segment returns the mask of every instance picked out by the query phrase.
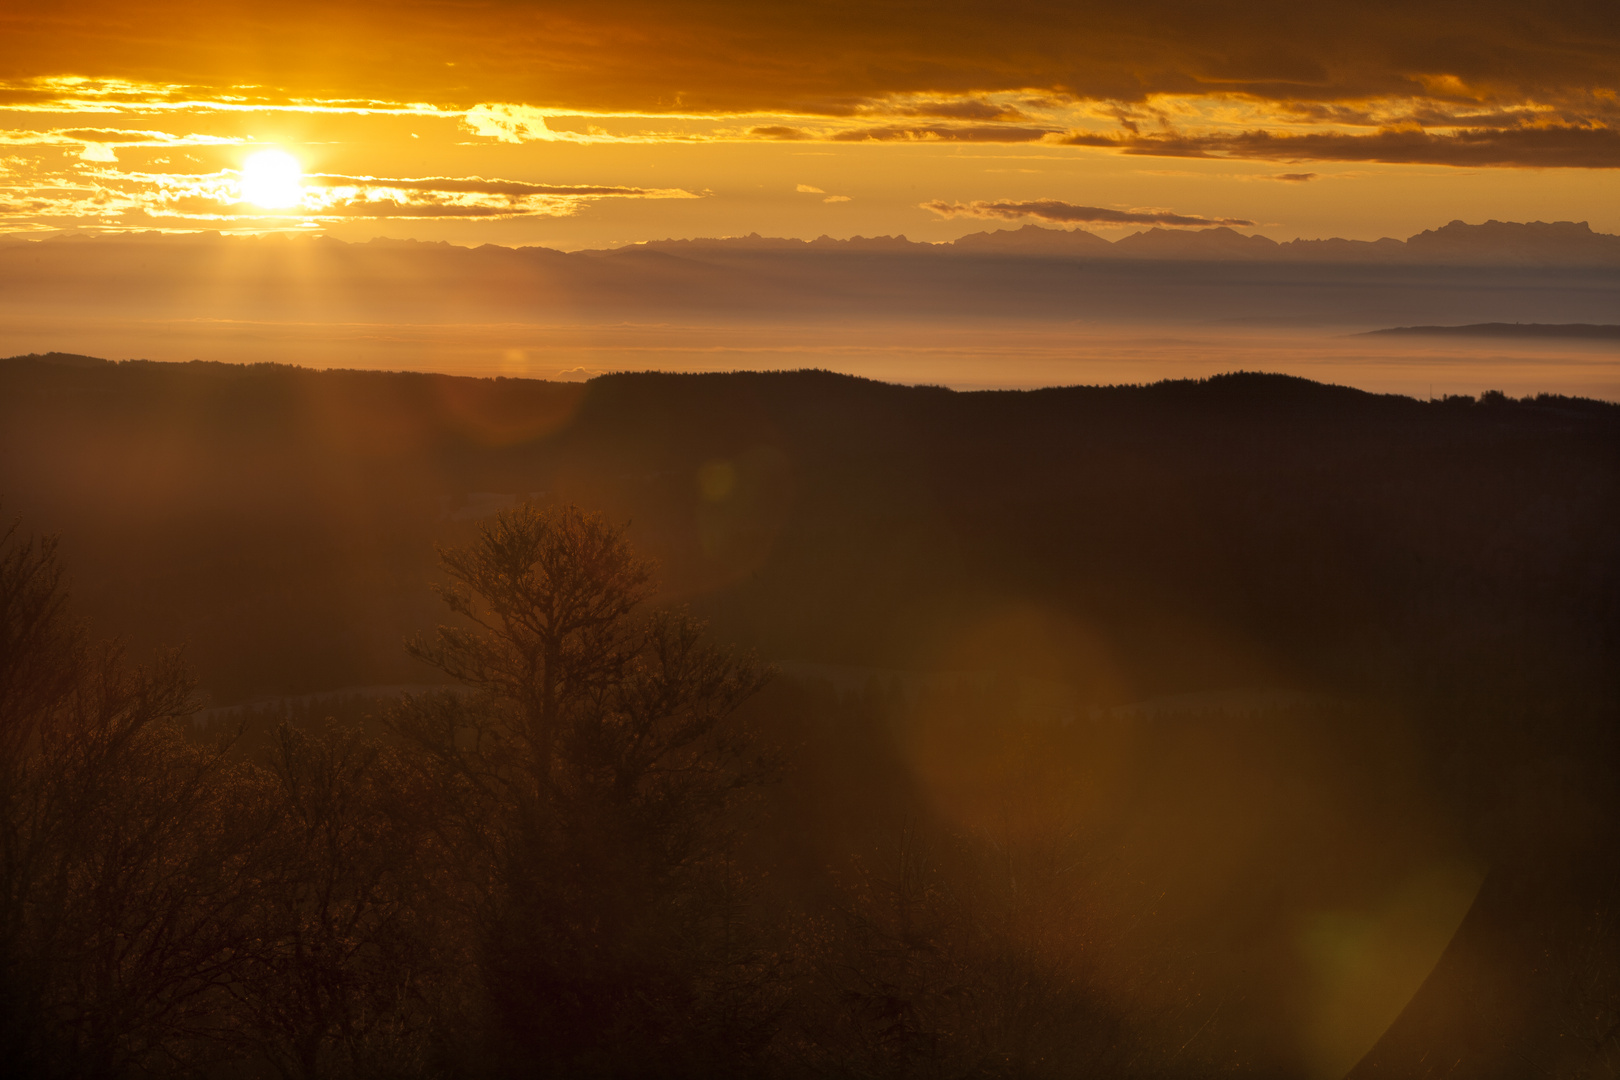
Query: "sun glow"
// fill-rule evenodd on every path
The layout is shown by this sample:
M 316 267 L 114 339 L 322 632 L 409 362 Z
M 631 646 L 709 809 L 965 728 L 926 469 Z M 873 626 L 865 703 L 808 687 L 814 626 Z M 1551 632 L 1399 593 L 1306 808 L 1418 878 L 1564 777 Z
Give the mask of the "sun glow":
M 302 170 L 298 161 L 288 153 L 278 150 L 265 150 L 248 157 L 243 166 L 240 183 L 242 200 L 267 209 L 282 209 L 296 205 L 301 201 L 303 193 L 301 183 Z

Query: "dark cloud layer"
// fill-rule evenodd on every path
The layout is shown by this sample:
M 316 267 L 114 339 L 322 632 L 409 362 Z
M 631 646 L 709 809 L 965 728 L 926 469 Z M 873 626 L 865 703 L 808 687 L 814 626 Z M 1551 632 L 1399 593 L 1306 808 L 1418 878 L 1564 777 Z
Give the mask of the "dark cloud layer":
M 1039 142 L 1114 149 L 1130 155 L 1173 157 L 1231 158 L 1292 162 L 1337 161 L 1424 164 L 1471 167 L 1620 168 L 1620 129 L 1593 122 L 1581 126 L 1558 124 L 1428 131 L 1415 124 L 1366 132 L 1325 131 L 1317 132 L 1253 130 L 1233 132 L 1175 132 L 1141 133 L 1136 122 L 1125 120 L 1118 132 L 1066 132 L 1058 129 L 1006 124 L 894 124 L 845 129 L 824 137 L 840 142 L 964 142 L 1013 144 Z M 818 136 L 796 127 L 764 127 L 751 130 L 755 137 L 779 139 L 812 139 Z M 1286 180 L 1312 179 L 1316 174 L 1292 173 L 1277 177 Z
M 1150 92 L 1244 91 L 1282 100 L 1329 101 L 1413 91 L 1452 78 L 1454 96 L 1512 100 L 1620 87 L 1620 6 L 1608 0 L 1317 0 L 1249 0 L 1239 8 L 1193 0 L 1013 0 L 995 5 L 949 0 L 923 5 L 895 0 L 606 0 L 588 6 L 554 0 L 414 0 L 388 4 L 294 0 L 274 5 L 198 6 L 184 0 L 11 0 L 0 14 L 0 77 L 71 73 L 217 85 L 268 84 L 297 94 L 386 96 L 395 100 L 522 101 L 590 107 L 743 109 L 832 106 L 889 94 L 1036 88 L 1092 97 L 1135 100 Z
M 1443 134 L 1416 130 L 1381 131 L 1364 135 L 1335 132 L 1281 134 L 1264 131 L 1203 135 L 1071 135 L 1063 140 L 1072 145 L 1113 147 L 1132 155 L 1247 158 L 1284 161 L 1353 161 L 1436 164 L 1455 166 L 1502 166 L 1620 168 L 1620 130 L 1604 127 L 1559 127 L 1471 130 Z
M 985 94 L 1020 90 L 1057 99 L 1141 104 L 1155 94 L 1238 94 L 1270 102 L 1303 124 L 1372 125 L 1367 132 L 1185 134 L 1121 113 L 1119 135 L 1080 135 L 1073 141 L 1142 154 L 1254 157 L 1281 160 L 1407 161 L 1475 165 L 1615 166 L 1620 84 L 1620 4 L 1612 0 L 1249 0 L 1240 7 L 1190 0 L 1015 0 L 989 6 L 972 0 L 768 0 L 607 0 L 587 6 L 552 0 L 414 0 L 385 4 L 343 0 L 201 7 L 183 0 L 11 0 L 0 9 L 0 74 L 14 100 L 43 100 L 29 78 L 70 74 L 184 85 L 189 94 L 245 86 L 289 98 L 417 100 L 459 109 L 490 101 L 587 110 L 757 112 L 871 118 L 874 126 L 837 137 L 868 140 L 1026 141 L 1048 133 Z M 1467 123 L 1459 130 L 1380 133 L 1369 100 L 1421 99 L 1412 122 L 1429 127 Z M 762 137 L 795 138 L 800 129 L 786 123 L 756 129 Z
M 1030 218 L 1065 224 L 1089 223 L 1113 225 L 1157 225 L 1183 227 L 1236 226 L 1251 227 L 1256 223 L 1250 220 L 1230 218 L 1212 218 L 1157 210 L 1129 211 L 1078 205 L 1057 200 L 979 201 L 964 203 L 935 200 L 919 205 L 945 218 L 962 217 L 1011 220 Z

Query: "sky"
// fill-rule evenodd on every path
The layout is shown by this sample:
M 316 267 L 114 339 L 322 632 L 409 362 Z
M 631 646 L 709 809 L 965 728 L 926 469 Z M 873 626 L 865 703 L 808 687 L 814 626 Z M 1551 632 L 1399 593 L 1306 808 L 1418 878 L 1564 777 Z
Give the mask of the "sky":
M 0 231 L 40 237 L 64 230 L 296 231 L 361 241 L 375 236 L 577 249 L 672 237 L 901 235 L 931 241 L 1021 223 L 1084 227 L 1112 239 L 1151 225 L 1186 228 L 1223 224 L 1277 238 L 1404 236 L 1454 220 L 1588 220 L 1595 230 L 1620 233 L 1620 4 L 1594 2 L 1190 2 L 825 0 L 554 3 L 549 0 L 243 3 L 219 7 L 155 0 L 10 0 L 0 11 Z

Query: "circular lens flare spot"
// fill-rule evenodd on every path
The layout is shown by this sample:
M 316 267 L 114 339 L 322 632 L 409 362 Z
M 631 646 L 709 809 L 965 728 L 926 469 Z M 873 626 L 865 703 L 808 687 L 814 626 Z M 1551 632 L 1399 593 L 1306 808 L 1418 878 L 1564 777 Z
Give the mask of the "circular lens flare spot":
M 301 167 L 298 161 L 288 153 L 278 150 L 265 150 L 251 156 L 244 163 L 241 175 L 241 200 L 268 209 L 281 209 L 296 205 L 302 200 Z

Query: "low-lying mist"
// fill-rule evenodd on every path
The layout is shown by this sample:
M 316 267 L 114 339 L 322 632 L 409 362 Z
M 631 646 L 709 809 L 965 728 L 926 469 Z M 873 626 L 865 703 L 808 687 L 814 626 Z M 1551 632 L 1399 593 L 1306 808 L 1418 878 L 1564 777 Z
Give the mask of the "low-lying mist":
M 822 369 L 886 382 L 941 385 L 957 389 L 1034 389 L 1047 386 L 1144 384 L 1167 379 L 1201 378 L 1241 369 L 1270 371 L 1372 391 L 1424 398 L 1498 390 L 1517 396 L 1546 392 L 1620 401 L 1620 353 L 1613 342 L 1574 340 L 1428 339 L 1367 337 L 1349 328 L 1273 328 L 1116 322 L 1039 324 L 844 323 L 699 325 L 615 323 L 575 325 L 504 323 L 309 323 L 215 319 L 112 319 L 88 312 L 67 317 L 24 314 L 6 318 L 5 347 L 11 352 L 62 352 L 164 361 L 202 359 L 238 363 L 280 363 L 293 356 L 305 367 L 433 372 L 468 376 L 580 381 L 609 372 L 655 370 L 679 372 Z

